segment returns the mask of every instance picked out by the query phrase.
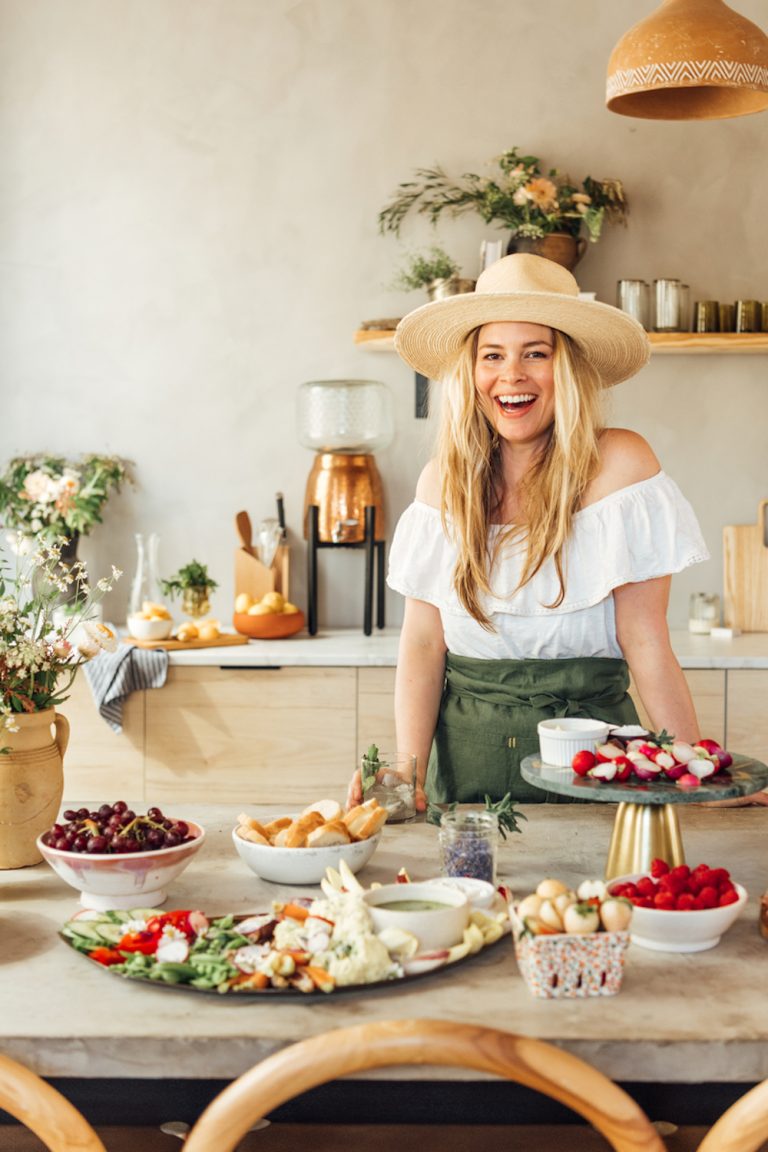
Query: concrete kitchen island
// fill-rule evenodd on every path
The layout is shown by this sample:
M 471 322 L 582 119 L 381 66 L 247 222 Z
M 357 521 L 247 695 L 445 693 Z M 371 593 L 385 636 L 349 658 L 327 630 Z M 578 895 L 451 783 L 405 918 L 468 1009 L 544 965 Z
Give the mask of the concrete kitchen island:
M 237 999 L 127 982 L 91 964 L 56 937 L 60 925 L 78 910 L 77 897 L 46 865 L 0 873 L 3 927 L 0 950 L 3 979 L 0 1049 L 54 1081 L 88 1110 L 109 1095 L 112 1114 L 107 1123 L 131 1122 L 118 1115 L 154 1092 L 162 1096 L 165 1120 L 171 1117 L 174 1086 L 201 1102 L 212 1084 L 232 1079 L 268 1053 L 303 1037 L 360 1020 L 419 1017 L 485 1023 L 548 1040 L 587 1059 L 643 1099 L 656 1100 L 655 1117 L 681 1123 L 709 1123 L 722 1098 L 768 1076 L 768 1005 L 763 990 L 768 944 L 758 932 L 758 900 L 768 881 L 763 852 L 768 823 L 766 808 L 710 810 L 686 805 L 681 820 L 688 862 L 727 866 L 751 897 L 740 918 L 716 949 L 696 954 L 659 953 L 629 945 L 623 988 L 615 997 L 552 1001 L 533 999 L 518 972 L 509 937 L 467 962 L 403 984 L 302 999 Z M 500 877 L 522 897 L 547 874 L 572 883 L 602 875 L 614 813 L 613 804 L 574 807 L 526 806 L 528 823 L 501 846 Z M 168 812 L 200 821 L 209 839 L 184 873 L 172 886 L 165 908 L 196 907 L 210 914 L 268 910 L 271 900 L 313 888 L 285 889 L 257 880 L 237 858 L 230 837 L 238 806 L 175 804 Z M 385 828 L 378 851 L 359 877 L 364 884 L 391 881 L 402 865 L 415 880 L 438 872 L 437 829 L 418 823 Z M 464 1083 L 484 1078 L 469 1070 L 407 1068 L 369 1074 L 370 1081 L 430 1081 L 447 1101 Z M 372 1115 L 376 1113 L 377 1087 L 372 1083 L 361 1092 Z M 256 816 L 269 816 L 269 809 L 249 808 Z

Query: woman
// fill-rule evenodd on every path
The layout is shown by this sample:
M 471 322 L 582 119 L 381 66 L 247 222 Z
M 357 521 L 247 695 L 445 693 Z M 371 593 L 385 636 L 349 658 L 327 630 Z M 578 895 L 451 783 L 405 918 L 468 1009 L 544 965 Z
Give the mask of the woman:
M 406 316 L 397 329 L 396 348 L 412 368 L 445 385 L 438 452 L 419 478 L 415 500 L 400 519 L 391 548 L 388 584 L 406 597 L 395 687 L 397 745 L 418 755 L 421 808 L 427 800 L 473 802 L 511 792 L 514 800 L 532 802 L 558 799 L 521 779 L 520 760 L 538 749 L 537 723 L 548 716 L 582 715 L 618 724 L 638 722 L 627 688 L 630 672 L 655 730 L 665 729 L 692 743 L 700 736 L 690 692 L 670 645 L 666 616 L 671 574 L 709 557 L 694 514 L 643 438 L 627 430 L 602 428 L 600 391 L 634 375 L 651 354 L 645 331 L 631 317 L 608 305 L 580 300 L 575 278 L 561 266 L 535 256 L 513 254 L 484 271 L 474 292 L 429 304 Z M 351 802 L 360 797 L 357 780 L 349 791 Z

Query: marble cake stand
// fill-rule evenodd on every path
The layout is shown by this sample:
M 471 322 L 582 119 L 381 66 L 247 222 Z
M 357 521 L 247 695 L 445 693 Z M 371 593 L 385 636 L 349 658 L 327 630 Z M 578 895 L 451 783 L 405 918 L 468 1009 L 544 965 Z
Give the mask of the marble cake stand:
M 748 757 L 733 755 L 733 766 L 726 772 L 719 773 L 696 789 L 681 789 L 672 781 L 608 783 L 577 776 L 572 770 L 543 763 L 540 756 L 527 756 L 521 763 L 521 774 L 527 782 L 546 791 L 587 801 L 618 804 L 605 873 L 605 879 L 647 871 L 653 858 L 660 857 L 673 866 L 684 862 L 682 838 L 677 812 L 677 805 L 745 797 L 768 786 L 768 766 Z

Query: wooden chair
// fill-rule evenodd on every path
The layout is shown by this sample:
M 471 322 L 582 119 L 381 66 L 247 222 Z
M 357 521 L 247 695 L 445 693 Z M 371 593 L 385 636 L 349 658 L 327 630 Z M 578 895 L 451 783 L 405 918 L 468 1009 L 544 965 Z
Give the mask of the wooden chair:
M 51 1152 L 106 1152 L 103 1143 L 81 1113 L 60 1093 L 35 1073 L 9 1057 L 0 1054 L 0 1107 L 36 1135 Z
M 699 1146 L 699 1152 L 757 1152 L 768 1139 L 768 1079 L 747 1092 L 726 1110 L 710 1129 Z
M 256 1119 L 261 1118 L 290 1099 L 333 1079 L 374 1068 L 398 1065 L 436 1065 L 471 1068 L 515 1081 L 563 1103 L 591 1123 L 617 1152 L 664 1152 L 664 1145 L 645 1113 L 619 1086 L 581 1059 L 548 1043 L 483 1026 L 433 1020 L 390 1020 L 331 1031 L 286 1047 L 247 1071 L 219 1094 L 197 1120 L 186 1141 L 184 1152 L 231 1152 Z

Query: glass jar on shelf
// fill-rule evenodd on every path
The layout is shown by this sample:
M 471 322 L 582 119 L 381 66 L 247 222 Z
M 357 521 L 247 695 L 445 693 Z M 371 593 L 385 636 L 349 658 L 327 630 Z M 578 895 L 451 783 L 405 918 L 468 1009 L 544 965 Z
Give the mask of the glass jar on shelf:
M 499 823 L 496 814 L 487 810 L 481 811 L 470 810 L 466 811 L 450 810 L 443 813 L 440 820 L 439 837 L 442 875 L 453 877 L 468 877 L 485 881 L 495 884 L 499 837 Z
M 158 571 L 159 536 L 154 532 L 147 536 L 138 532 L 135 536 L 137 554 L 135 574 L 132 582 L 128 610 L 131 615 L 141 612 L 144 601 L 157 604 L 162 602 Z

